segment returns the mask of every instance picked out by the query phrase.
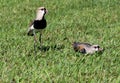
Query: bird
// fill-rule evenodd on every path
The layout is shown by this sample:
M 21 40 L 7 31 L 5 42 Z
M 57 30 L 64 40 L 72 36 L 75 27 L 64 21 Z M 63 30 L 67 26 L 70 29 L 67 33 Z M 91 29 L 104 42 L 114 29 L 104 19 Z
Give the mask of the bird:
M 101 46 L 97 45 L 94 45 L 87 43 L 73 42 L 73 44 L 72 45 L 75 52 L 79 52 L 83 54 L 92 54 L 96 52 L 102 52 L 103 50 L 104 49 L 99 47 Z
M 42 32 L 47 26 L 47 22 L 45 18 L 45 16 L 48 11 L 45 7 L 38 7 L 36 13 L 36 18 L 31 22 L 27 32 L 28 37 L 29 36 L 34 36 L 34 49 L 35 51 L 37 41 L 36 34 L 37 33 L 39 32 L 40 34 L 39 39 L 40 45 L 40 49 L 42 49 Z

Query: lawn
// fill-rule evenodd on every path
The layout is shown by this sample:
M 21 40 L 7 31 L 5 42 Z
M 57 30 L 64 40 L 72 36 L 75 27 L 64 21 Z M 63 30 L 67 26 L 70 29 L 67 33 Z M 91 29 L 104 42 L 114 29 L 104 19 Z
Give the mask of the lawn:
M 0 3 L 0 83 L 120 83 L 120 0 L 1 0 Z M 43 45 L 46 49 L 42 51 L 39 50 L 39 42 L 37 45 L 38 49 L 36 54 L 34 53 L 33 42 L 33 37 L 27 36 L 27 30 L 31 21 L 35 18 L 36 14 L 36 9 L 41 6 L 45 6 L 48 10 L 48 14 L 46 14 L 46 19 L 48 24 L 44 32 L 42 37 Z M 72 43 L 75 41 L 80 42 L 87 42 L 93 44 L 98 44 L 105 49 L 102 54 L 84 55 L 80 53 L 75 52 L 72 47 Z M 39 34 L 36 35 L 39 37 Z

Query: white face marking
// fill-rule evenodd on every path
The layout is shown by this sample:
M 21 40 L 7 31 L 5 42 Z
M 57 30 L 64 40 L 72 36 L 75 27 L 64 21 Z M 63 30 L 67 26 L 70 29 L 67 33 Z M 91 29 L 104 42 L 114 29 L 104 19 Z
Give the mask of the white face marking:
M 43 17 L 45 13 L 44 7 L 41 7 L 37 9 L 36 21 L 37 20 L 41 20 Z
M 95 48 L 95 51 L 98 51 L 98 48 Z
M 93 45 L 92 48 L 93 46 L 93 50 L 98 51 L 99 50 L 99 46 L 97 45 Z
M 38 10 L 38 12 L 36 13 L 43 15 L 44 15 L 45 11 L 43 10 Z

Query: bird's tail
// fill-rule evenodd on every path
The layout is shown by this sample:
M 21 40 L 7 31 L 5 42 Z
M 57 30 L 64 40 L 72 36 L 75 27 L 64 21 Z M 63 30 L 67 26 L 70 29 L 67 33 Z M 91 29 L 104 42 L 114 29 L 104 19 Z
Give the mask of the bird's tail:
M 73 44 L 73 47 L 77 47 L 79 44 L 79 42 L 73 42 L 72 46 Z
M 79 51 L 78 50 L 79 46 L 78 48 L 79 43 L 77 42 L 73 42 L 73 44 L 72 45 L 75 51 Z

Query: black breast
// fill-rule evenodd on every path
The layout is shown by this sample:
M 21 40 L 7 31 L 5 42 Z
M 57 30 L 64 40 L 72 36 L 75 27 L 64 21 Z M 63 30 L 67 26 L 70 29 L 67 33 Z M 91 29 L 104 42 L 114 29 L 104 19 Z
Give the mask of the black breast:
M 34 23 L 34 28 L 37 29 L 44 29 L 47 25 L 46 20 L 44 19 L 42 20 L 35 20 Z

